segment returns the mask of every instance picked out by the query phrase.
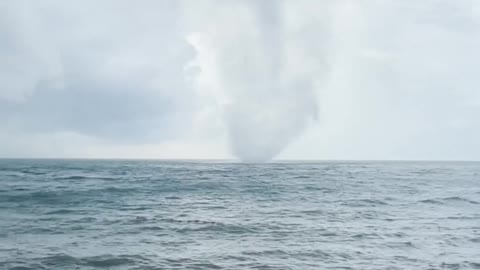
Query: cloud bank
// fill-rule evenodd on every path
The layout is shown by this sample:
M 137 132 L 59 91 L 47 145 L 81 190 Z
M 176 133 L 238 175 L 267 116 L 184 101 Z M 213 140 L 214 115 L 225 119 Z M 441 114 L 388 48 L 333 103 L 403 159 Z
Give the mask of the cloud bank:
M 185 66 L 195 56 L 195 51 L 185 40 L 179 21 L 179 11 L 175 1 L 145 1 L 140 5 L 132 5 L 127 1 L 87 1 L 80 3 L 66 3 L 59 1 L 4 1 L 1 11 L 5 22 L 0 26 L 5 29 L 2 34 L 5 46 L 0 52 L 4 61 L 1 66 L 1 99 L 3 111 L 0 116 L 17 128 L 31 132 L 69 131 L 100 138 L 131 141 L 143 140 L 156 141 L 178 136 L 184 123 L 188 126 L 189 116 L 195 109 L 194 92 L 186 76 Z

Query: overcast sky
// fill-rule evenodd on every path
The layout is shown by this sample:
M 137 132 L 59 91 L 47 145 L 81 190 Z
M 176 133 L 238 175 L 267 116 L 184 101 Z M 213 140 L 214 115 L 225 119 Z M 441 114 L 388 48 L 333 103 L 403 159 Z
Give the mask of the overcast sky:
M 271 159 L 382 159 L 480 160 L 480 0 L 213 0 L 101 0 L 64 1 L 60 0 L 2 0 L 0 4 L 0 157 L 161 158 L 238 158 L 250 161 L 263 161 Z

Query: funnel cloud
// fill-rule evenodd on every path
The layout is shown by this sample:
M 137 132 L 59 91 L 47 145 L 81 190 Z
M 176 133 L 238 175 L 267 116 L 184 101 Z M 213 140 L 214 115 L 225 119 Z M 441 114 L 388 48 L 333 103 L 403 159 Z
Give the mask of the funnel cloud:
M 214 32 L 209 33 L 210 42 L 215 45 L 213 68 L 217 70 L 218 86 L 225 97 L 226 101 L 223 108 L 225 124 L 232 153 L 242 161 L 251 162 L 261 162 L 270 160 L 280 153 L 289 143 L 300 135 L 312 120 L 316 118 L 317 109 L 317 100 L 313 83 L 308 76 L 298 74 L 290 70 L 289 63 L 292 61 L 287 41 L 287 30 L 285 26 L 284 9 L 284 1 L 244 1 L 234 11 L 219 8 L 219 17 L 224 25 L 226 20 L 233 20 L 227 23 L 228 27 L 216 27 Z

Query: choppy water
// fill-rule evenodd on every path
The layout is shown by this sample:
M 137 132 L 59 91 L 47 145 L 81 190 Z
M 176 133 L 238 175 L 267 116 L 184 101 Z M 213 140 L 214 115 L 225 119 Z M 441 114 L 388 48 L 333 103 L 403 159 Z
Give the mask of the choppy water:
M 197 162 L 41 160 L 0 160 L 0 269 L 277 269 L 480 269 L 480 163 L 443 163 L 345 162 L 246 164 Z

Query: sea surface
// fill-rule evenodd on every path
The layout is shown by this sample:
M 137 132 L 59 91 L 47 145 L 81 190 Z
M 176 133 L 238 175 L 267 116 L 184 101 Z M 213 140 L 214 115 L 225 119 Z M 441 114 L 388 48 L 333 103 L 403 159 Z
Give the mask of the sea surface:
M 247 164 L 211 161 L 45 160 L 0 160 L 0 269 L 239 269 L 480 269 L 480 162 L 281 162 L 266 164 Z

